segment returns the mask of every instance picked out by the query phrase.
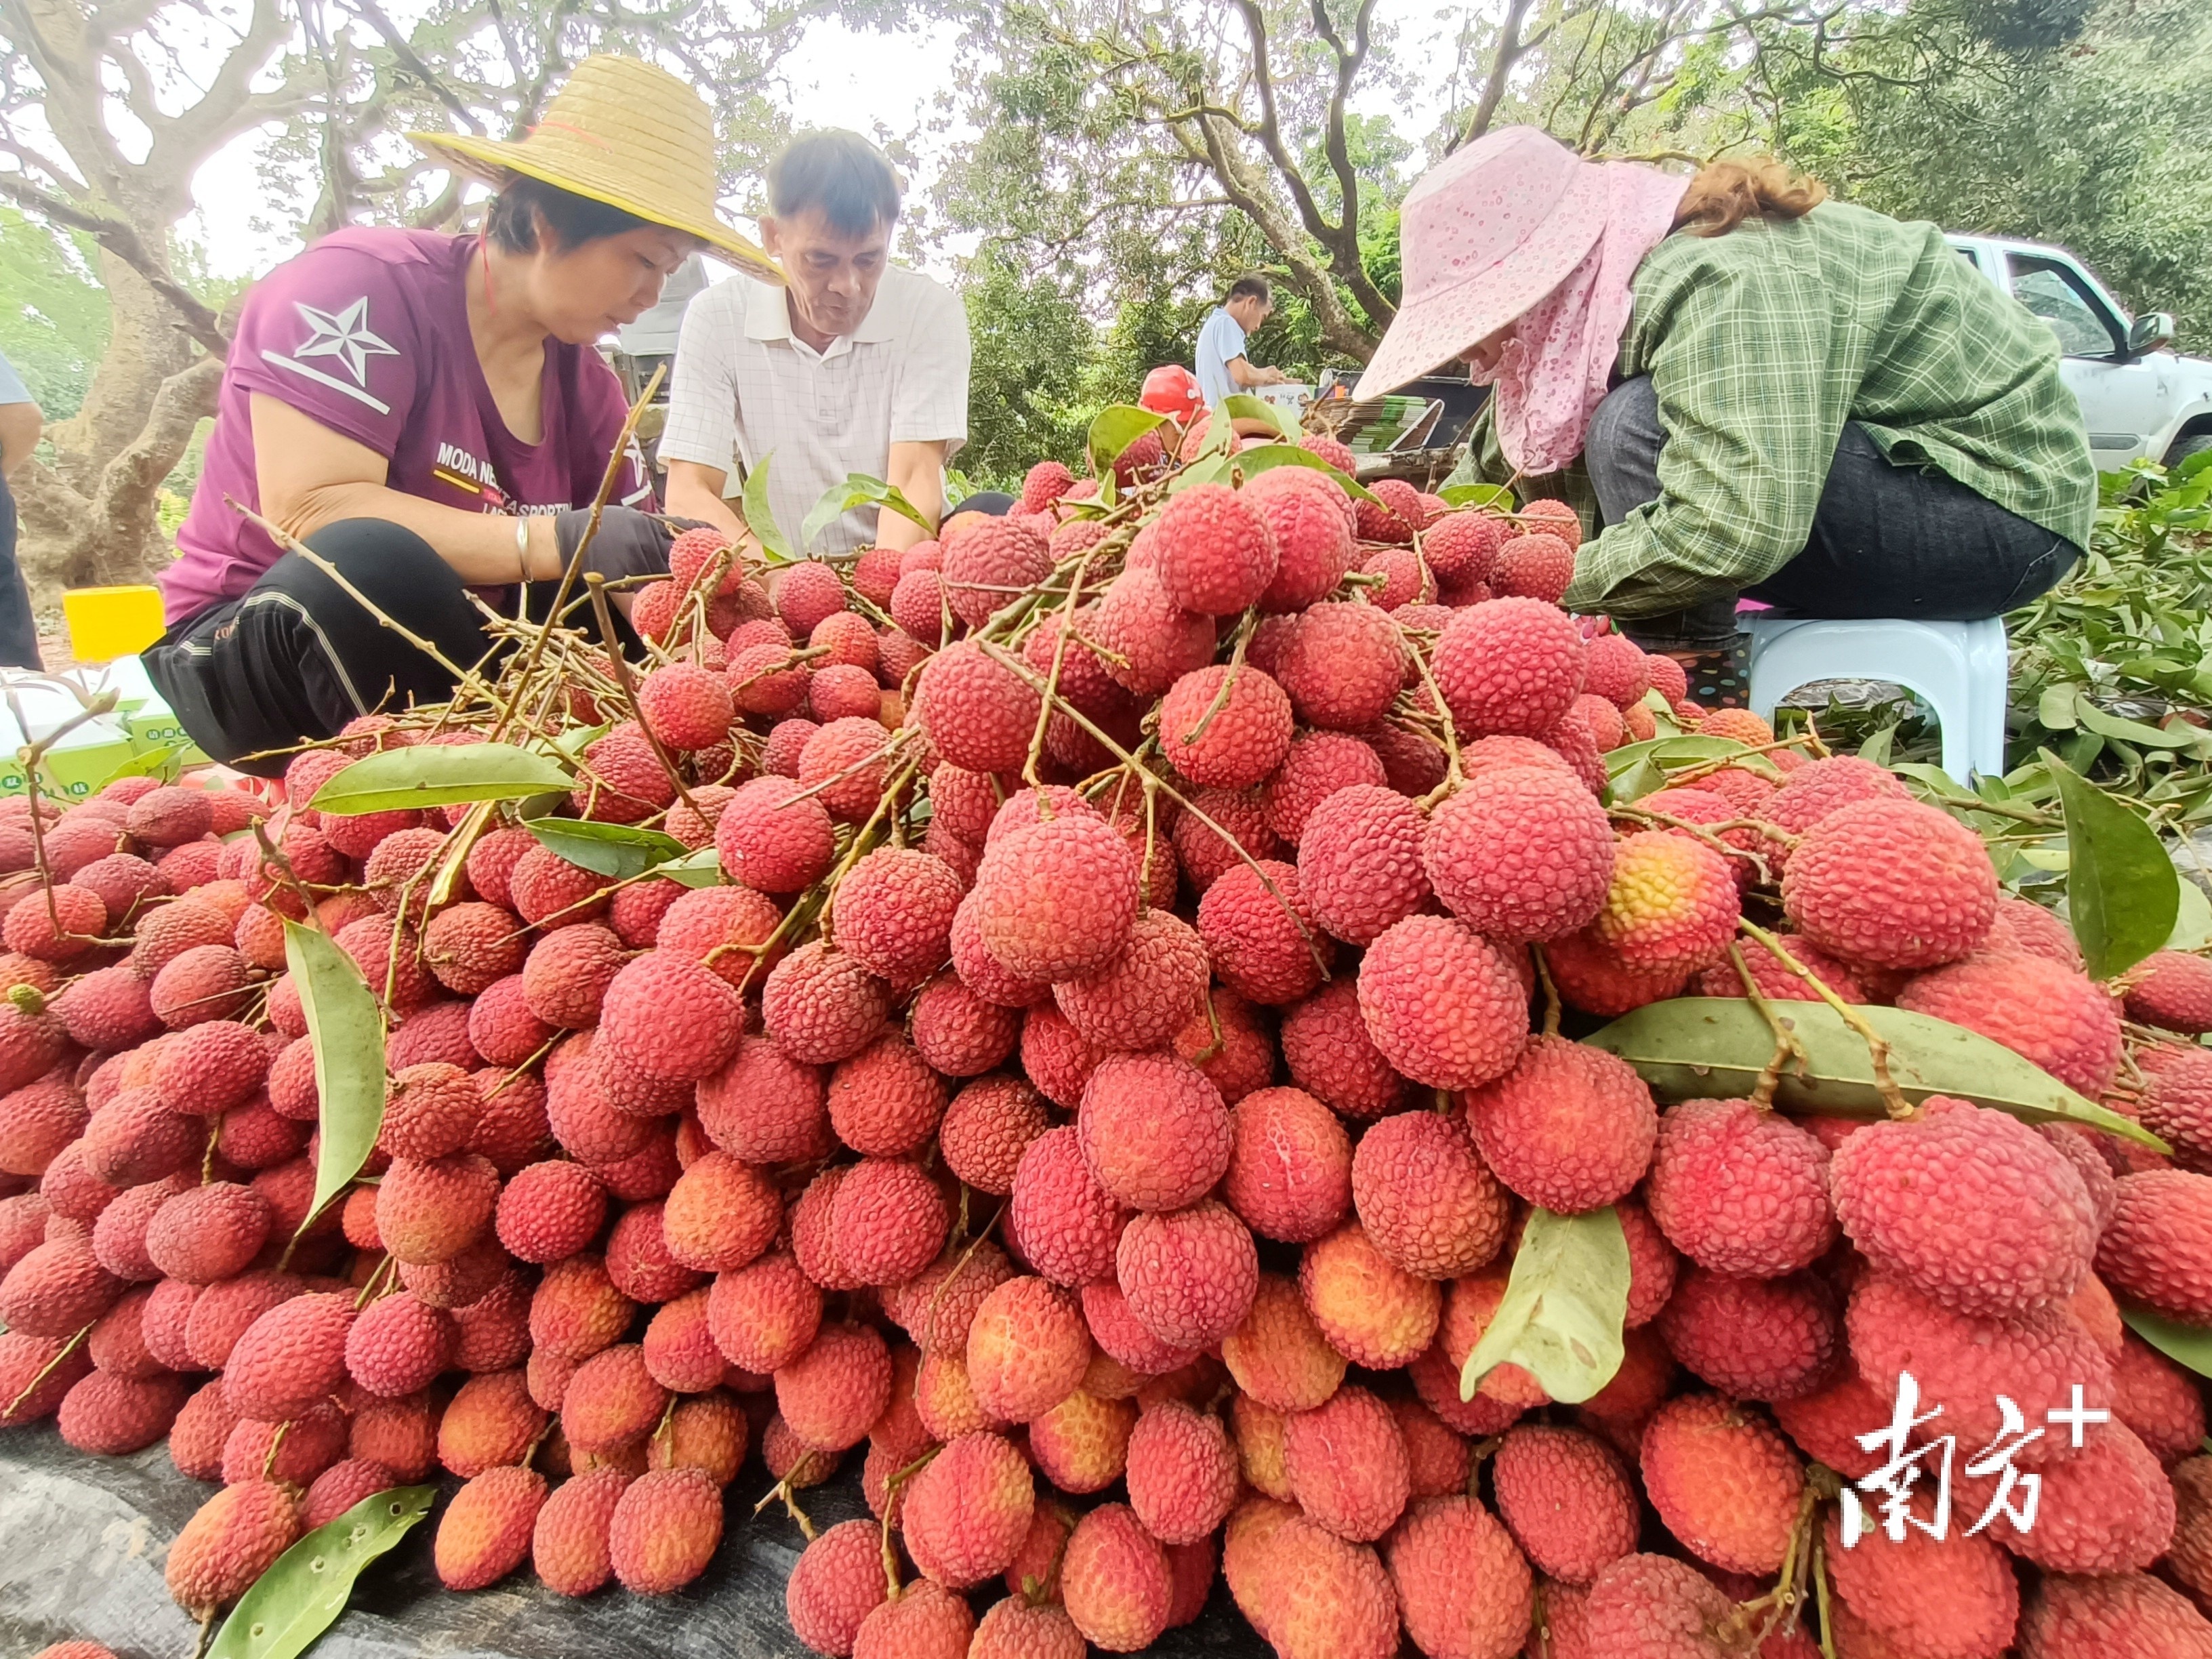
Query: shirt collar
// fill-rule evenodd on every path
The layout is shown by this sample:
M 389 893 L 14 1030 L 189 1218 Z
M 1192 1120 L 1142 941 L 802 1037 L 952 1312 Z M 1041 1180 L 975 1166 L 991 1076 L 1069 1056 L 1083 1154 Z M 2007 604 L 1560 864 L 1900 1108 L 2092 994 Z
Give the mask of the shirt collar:
M 787 295 L 782 288 L 745 278 L 748 283 L 744 320 L 745 338 L 756 341 L 789 341 L 795 346 L 800 343 L 791 330 Z M 858 343 L 884 343 L 896 338 L 897 331 L 886 290 L 894 279 L 892 270 L 887 270 L 866 317 L 853 335 L 838 337 L 821 356 L 826 358 L 837 356 Z

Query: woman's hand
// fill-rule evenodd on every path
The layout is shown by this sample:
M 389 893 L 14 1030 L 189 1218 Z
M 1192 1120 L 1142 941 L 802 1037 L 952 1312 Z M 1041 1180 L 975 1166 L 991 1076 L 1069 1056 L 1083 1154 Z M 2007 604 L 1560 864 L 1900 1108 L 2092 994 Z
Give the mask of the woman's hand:
M 667 574 L 674 534 L 658 517 L 635 509 L 611 506 L 601 512 L 599 526 L 585 552 L 584 569 L 613 581 L 632 577 Z M 581 542 L 592 516 L 589 509 L 576 509 L 558 514 L 553 520 L 561 568 L 564 570 Z

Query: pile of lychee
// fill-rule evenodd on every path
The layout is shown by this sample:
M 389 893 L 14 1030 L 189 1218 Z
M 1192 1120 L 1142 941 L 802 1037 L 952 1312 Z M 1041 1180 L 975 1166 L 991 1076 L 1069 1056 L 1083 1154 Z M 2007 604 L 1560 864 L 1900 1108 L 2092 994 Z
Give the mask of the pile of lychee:
M 806 1529 L 787 1607 L 808 1648 L 859 1659 L 1055 1659 L 1143 1650 L 1226 1593 L 1285 1658 L 1626 1659 L 2211 1656 L 2212 1477 L 2200 1380 L 2124 1324 L 2121 1310 L 2212 1326 L 2212 963 L 2161 952 L 2118 984 L 2093 982 L 2063 921 L 2000 888 L 1983 840 L 1882 768 L 1689 702 L 1682 667 L 1563 609 L 1580 530 L 1555 503 L 1508 515 L 1298 464 L 1190 484 L 1151 434 L 1094 484 L 1042 464 L 1006 516 L 955 515 L 939 541 L 767 569 L 693 532 L 634 612 L 652 653 L 635 690 L 518 700 L 592 726 L 564 815 L 651 831 L 718 858 L 617 880 L 565 860 L 507 805 L 337 815 L 310 803 L 345 766 L 381 750 L 483 740 L 505 716 L 464 705 L 370 717 L 296 757 L 273 799 L 126 779 L 67 809 L 0 802 L 0 1424 L 55 1418 L 71 1446 L 125 1455 L 166 1439 L 179 1473 L 222 1486 L 168 1548 L 168 1584 L 196 1616 L 230 1604 L 300 1536 L 391 1486 L 451 1475 L 434 1543 L 443 1582 L 477 1589 L 526 1570 L 557 1594 L 677 1592 L 702 1572 L 732 1522 Z M 1875 1121 L 1785 1116 L 1760 1097 L 1659 1102 L 1630 1064 L 1568 1035 L 1670 997 L 1753 997 L 1775 1021 L 1825 995 L 1964 1024 L 2158 1133 L 2172 1152 L 1940 1096 Z M 1467 1365 L 1506 1299 L 1528 1218 L 1612 1210 L 1627 1246 L 1622 1362 L 1588 1399 L 1555 1403 L 1530 1368 Z M 390 1018 L 382 1128 L 357 1182 L 313 1214 L 321 1100 L 307 1004 L 287 969 L 286 919 L 331 933 Z M 1689 729 L 1735 742 L 1671 756 L 1664 788 L 1611 799 L 1607 752 Z M 811 1533 L 804 1495 L 853 1455 L 874 1516 Z M 2031 1429 L 2009 1461 L 2040 1496 L 2024 1531 L 2019 1486 L 1969 1460 Z M 1923 1472 L 1890 1511 L 1869 1479 L 1899 1459 Z M 1924 1456 L 1955 1436 L 1948 1517 Z M 1921 1419 L 1889 1435 L 1906 1372 Z

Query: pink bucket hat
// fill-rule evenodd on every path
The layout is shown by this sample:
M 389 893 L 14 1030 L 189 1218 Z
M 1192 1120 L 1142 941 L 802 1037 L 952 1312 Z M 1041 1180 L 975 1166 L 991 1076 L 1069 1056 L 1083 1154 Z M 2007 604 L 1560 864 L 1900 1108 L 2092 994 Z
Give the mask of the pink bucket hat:
M 1380 395 L 1428 372 L 1526 313 L 1568 276 L 1595 246 L 1608 219 L 1607 167 L 1589 162 L 1535 127 L 1513 126 L 1492 131 L 1421 176 L 1404 198 L 1401 210 L 1403 284 L 1401 306 L 1354 391 L 1357 398 Z

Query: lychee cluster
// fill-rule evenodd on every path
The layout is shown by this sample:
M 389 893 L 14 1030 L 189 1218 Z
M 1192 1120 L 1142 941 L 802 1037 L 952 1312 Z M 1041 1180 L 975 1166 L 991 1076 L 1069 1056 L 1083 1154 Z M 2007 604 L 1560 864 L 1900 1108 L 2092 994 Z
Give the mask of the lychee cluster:
M 1057 465 L 1038 467 L 1006 516 L 959 514 L 916 547 L 758 571 L 709 532 L 688 532 L 635 611 L 653 660 L 637 673 L 557 651 L 559 706 L 586 737 L 555 824 L 495 802 L 343 815 L 312 803 L 356 758 L 489 736 L 495 710 L 369 717 L 295 759 L 270 799 L 128 781 L 37 822 L 0 894 L 0 1424 L 47 1419 L 81 1451 L 167 1450 L 180 1474 L 222 1485 L 169 1550 L 170 1588 L 195 1615 L 229 1604 L 295 1539 L 390 1486 L 451 1474 L 432 1554 L 447 1587 L 480 1589 L 526 1569 L 556 1595 L 680 1590 L 715 1557 L 732 1486 L 793 1513 L 842 1468 L 874 1515 L 811 1536 L 786 1589 L 793 1631 L 828 1656 L 1138 1653 L 1202 1614 L 1215 1580 L 1279 1655 L 1723 1654 L 1813 1652 L 1820 1606 L 1837 1652 L 1972 1659 L 2021 1652 L 2212 1651 L 2212 1490 L 2197 1380 L 2122 1326 L 2119 1304 L 2212 1324 L 2212 1073 L 2187 1038 L 2212 1027 L 2196 957 L 2155 957 L 2115 992 L 2088 980 L 2051 915 L 2002 894 L 1979 836 L 1864 760 L 1807 757 L 1749 716 L 1684 709 L 1679 666 L 1559 608 L 1582 531 L 1567 509 L 1461 510 L 1396 481 L 1351 488 L 1332 439 L 1170 492 L 1205 440 L 1170 431 L 1112 464 L 1121 515 Z M 1826 990 L 1957 1024 L 2137 1115 L 2174 1153 L 1936 1097 L 1872 1124 L 1796 1115 L 1802 1097 L 1675 1099 L 1588 1036 L 1600 1022 L 1692 991 L 1787 1009 Z M 1935 1544 L 1840 1539 L 1826 1470 L 1858 1479 L 1906 1372 L 1966 1437 L 2073 1403 L 2112 1413 L 2081 1444 L 2053 1432 L 2022 1454 L 2044 1490 L 2037 1528 Z M 1534 1345 L 1476 1373 L 1476 1348 L 1522 1316 L 1536 1213 L 1616 1221 L 1627 1261 L 1619 1370 L 1579 1400 Z M 330 1204 L 313 1207 L 337 1089 L 285 924 L 330 933 L 389 1022 L 375 1146 Z M 1692 725 L 1734 746 L 1667 763 L 1619 750 Z M 2125 1055 L 2118 1001 L 2174 1037 Z M 0 853 L 33 817 L 0 804 Z M 1832 1595 L 1807 1589 L 1819 1539 Z

